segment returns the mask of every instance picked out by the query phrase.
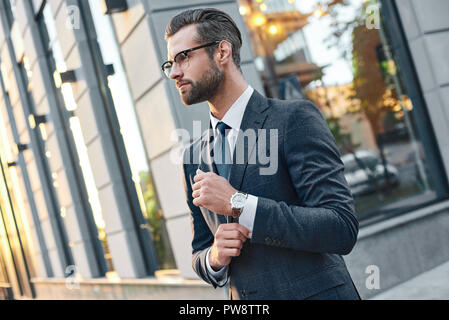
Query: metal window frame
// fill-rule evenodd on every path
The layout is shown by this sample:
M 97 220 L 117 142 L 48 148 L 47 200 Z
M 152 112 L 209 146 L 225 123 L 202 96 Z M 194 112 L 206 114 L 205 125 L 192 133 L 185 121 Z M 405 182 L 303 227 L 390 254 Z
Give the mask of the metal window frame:
M 33 220 L 41 254 L 44 262 L 45 272 L 48 277 L 53 277 L 53 271 L 49 257 L 46 243 L 41 226 L 37 208 L 35 201 L 29 176 L 25 158 L 23 152 L 19 152 L 15 161 L 16 165 L 19 165 L 30 209 Z M 8 116 L 13 138 L 16 142 L 20 140 L 10 100 L 9 94 L 6 90 L 4 83 L 3 76 L 0 74 L 0 87 L 2 91 L 5 105 L 7 109 Z

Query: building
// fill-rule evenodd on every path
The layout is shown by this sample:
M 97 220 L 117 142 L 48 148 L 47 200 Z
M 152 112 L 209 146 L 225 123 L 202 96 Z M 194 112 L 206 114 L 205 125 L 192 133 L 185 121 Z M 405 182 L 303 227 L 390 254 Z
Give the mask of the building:
M 242 1 L 228 0 L 143 0 L 102 1 L 97 0 L 1 0 L 0 5 L 0 159 L 2 174 L 0 189 L 0 298 L 30 299 L 218 299 L 226 297 L 222 288 L 216 290 L 199 280 L 191 268 L 191 241 L 190 218 L 184 195 L 181 166 L 173 160 L 177 149 L 190 139 L 197 137 L 208 124 L 208 108 L 206 103 L 187 108 L 181 103 L 175 85 L 163 76 L 159 66 L 167 59 L 164 31 L 170 17 L 185 9 L 212 5 L 229 13 L 236 21 L 243 35 L 242 70 L 249 83 L 260 92 L 265 92 L 261 75 L 275 76 L 282 67 L 271 55 L 256 67 L 258 52 L 253 46 L 254 28 L 242 14 Z M 332 92 L 331 96 L 317 99 L 343 153 L 347 155 L 347 177 L 354 194 L 361 227 L 357 245 L 345 259 L 362 297 L 368 298 L 449 260 L 449 188 L 449 63 L 446 57 L 449 46 L 448 2 L 444 0 L 351 1 L 345 8 L 339 1 L 321 1 L 321 6 L 307 7 L 303 0 L 286 0 L 286 7 L 277 4 L 273 7 L 289 10 L 294 6 L 308 18 L 301 26 L 301 36 L 307 44 L 306 54 L 297 54 L 305 46 L 281 45 L 283 56 L 300 56 L 316 67 L 310 72 L 320 71 L 305 81 L 294 71 L 305 95 L 313 100 L 315 92 Z M 329 40 L 330 49 L 323 49 L 323 38 L 334 16 L 340 21 L 358 15 L 362 23 L 337 31 L 337 37 Z M 189 137 L 176 136 L 175 129 L 188 129 Z M 380 287 L 368 285 L 377 271 Z M 338 97 L 339 87 L 355 94 Z M 358 116 L 364 122 L 359 127 L 349 114 Z M 264 1 L 253 1 L 262 12 Z M 330 110 L 336 110 L 337 117 L 329 117 Z M 348 99 L 355 103 L 344 107 Z

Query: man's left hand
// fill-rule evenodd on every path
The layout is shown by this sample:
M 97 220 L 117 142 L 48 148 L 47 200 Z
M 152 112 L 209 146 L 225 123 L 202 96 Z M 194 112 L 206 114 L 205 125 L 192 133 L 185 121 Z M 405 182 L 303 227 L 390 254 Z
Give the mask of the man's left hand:
M 194 183 L 192 187 L 193 205 L 200 207 L 204 207 L 217 214 L 232 216 L 232 211 L 230 201 L 232 195 L 236 193 L 236 189 L 232 187 L 228 180 L 212 172 L 208 172 L 206 173 L 198 169 L 194 178 Z

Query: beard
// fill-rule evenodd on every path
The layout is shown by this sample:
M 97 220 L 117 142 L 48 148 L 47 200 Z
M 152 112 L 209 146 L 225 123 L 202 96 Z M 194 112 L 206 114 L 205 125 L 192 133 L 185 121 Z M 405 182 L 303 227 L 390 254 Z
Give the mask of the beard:
M 224 76 L 223 72 L 219 70 L 218 66 L 216 65 L 215 61 L 210 61 L 210 69 L 205 72 L 201 78 L 201 79 L 196 82 L 190 82 L 191 88 L 183 95 L 181 95 L 181 99 L 185 105 L 189 105 L 196 104 L 201 102 L 208 101 L 217 94 L 223 80 Z

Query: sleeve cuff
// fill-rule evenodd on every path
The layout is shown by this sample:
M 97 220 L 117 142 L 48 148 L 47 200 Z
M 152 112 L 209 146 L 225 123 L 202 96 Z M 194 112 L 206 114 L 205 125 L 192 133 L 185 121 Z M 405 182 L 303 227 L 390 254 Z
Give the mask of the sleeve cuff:
M 217 271 L 214 271 L 210 265 L 209 260 L 210 248 L 209 248 L 206 254 L 206 266 L 208 274 L 215 280 L 220 287 L 224 285 L 227 281 L 227 271 L 228 267 L 226 266 Z
M 248 195 L 247 201 L 239 218 L 239 223 L 251 231 L 250 237 L 251 237 L 253 229 L 255 218 L 257 207 L 258 201 L 258 197 L 252 195 Z

